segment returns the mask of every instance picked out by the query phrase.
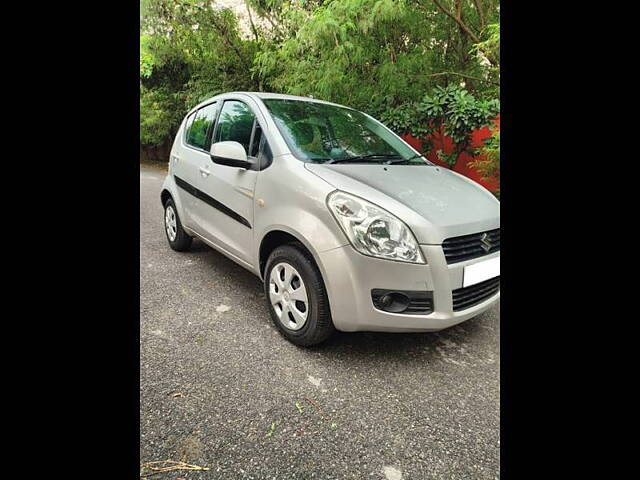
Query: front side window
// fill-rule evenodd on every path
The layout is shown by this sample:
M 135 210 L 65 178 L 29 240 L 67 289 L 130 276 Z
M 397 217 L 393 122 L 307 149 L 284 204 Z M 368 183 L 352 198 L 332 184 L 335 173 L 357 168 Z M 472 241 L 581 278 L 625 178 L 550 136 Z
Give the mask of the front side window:
M 294 154 L 304 162 L 335 163 L 342 161 L 353 161 L 382 163 L 389 162 L 422 165 L 428 164 L 407 145 L 388 131 L 383 125 L 360 112 L 348 108 L 313 102 L 278 99 L 265 99 L 264 102 L 273 117 L 276 124 Z
M 247 105 L 241 101 L 229 100 L 224 102 L 220 115 L 216 132 L 215 142 L 228 141 L 236 141 L 242 145 L 249 156 L 251 154 L 250 147 L 251 138 L 255 117 L 253 113 Z
M 210 146 L 210 137 L 215 120 L 216 110 L 216 103 L 213 103 L 200 108 L 195 115 L 193 120 L 188 127 L 186 137 L 186 142 L 190 145 L 200 149 L 209 150 Z

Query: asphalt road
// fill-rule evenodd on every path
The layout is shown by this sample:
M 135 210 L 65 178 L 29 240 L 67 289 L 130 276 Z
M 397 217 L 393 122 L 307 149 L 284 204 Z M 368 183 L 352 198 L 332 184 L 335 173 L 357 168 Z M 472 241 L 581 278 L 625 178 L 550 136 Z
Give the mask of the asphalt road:
M 422 334 L 339 333 L 322 346 L 306 349 L 295 347 L 278 334 L 269 317 L 260 279 L 197 240 L 189 253 L 178 253 L 169 249 L 162 226 L 163 213 L 159 197 L 164 171 L 143 166 L 140 175 L 140 342 L 141 462 L 176 460 L 210 469 L 206 471 L 180 471 L 155 475 L 153 479 L 291 479 L 499 479 L 499 333 L 499 305 L 485 314 L 443 332 Z

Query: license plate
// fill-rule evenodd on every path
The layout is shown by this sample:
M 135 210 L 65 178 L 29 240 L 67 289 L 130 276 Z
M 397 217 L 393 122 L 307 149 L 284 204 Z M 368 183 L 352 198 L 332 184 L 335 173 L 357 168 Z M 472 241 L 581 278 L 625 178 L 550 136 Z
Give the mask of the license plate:
M 463 276 L 463 287 L 467 287 L 498 276 L 500 275 L 500 256 L 464 267 Z

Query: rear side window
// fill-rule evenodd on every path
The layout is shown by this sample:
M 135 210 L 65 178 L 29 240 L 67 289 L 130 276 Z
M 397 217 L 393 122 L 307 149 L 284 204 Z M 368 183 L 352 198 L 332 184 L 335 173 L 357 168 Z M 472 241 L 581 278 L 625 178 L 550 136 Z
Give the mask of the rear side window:
M 194 119 L 197 112 L 193 113 L 187 117 L 186 123 L 184 129 L 184 136 L 185 142 Z
M 186 143 L 194 147 L 206 150 L 209 150 L 211 142 L 210 138 L 214 125 L 216 113 L 216 103 L 214 103 L 203 107 L 197 111 L 192 121 L 187 124 Z
M 224 102 L 218 123 L 216 134 L 215 142 L 226 141 L 235 141 L 243 145 L 247 153 L 250 154 L 250 147 L 251 137 L 255 116 L 248 106 L 242 102 L 233 100 L 229 100 Z

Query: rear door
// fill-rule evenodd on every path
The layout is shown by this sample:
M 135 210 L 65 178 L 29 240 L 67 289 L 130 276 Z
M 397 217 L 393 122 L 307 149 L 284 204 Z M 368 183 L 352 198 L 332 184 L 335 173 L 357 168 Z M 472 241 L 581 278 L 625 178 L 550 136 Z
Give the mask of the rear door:
M 201 107 L 188 118 L 181 141 L 181 153 L 178 159 L 174 159 L 174 179 L 179 189 L 185 211 L 186 217 L 183 221 L 187 226 L 198 232 L 202 231 L 202 221 L 198 216 L 198 203 L 200 202 L 197 189 L 202 167 L 209 159 L 209 147 L 217 110 L 217 101 Z
M 177 183 L 180 179 L 195 182 L 196 178 L 197 167 L 189 162 L 189 157 L 184 140 L 197 112 L 194 112 L 185 119 L 183 127 L 178 131 L 178 136 L 175 140 L 170 159 L 170 168 L 169 172 Z M 193 197 L 185 190 L 178 188 L 178 192 L 183 209 L 181 220 L 184 225 L 191 227 L 192 223 L 190 215 Z
M 253 111 L 247 103 L 239 100 L 230 99 L 223 102 L 214 132 L 213 143 L 224 141 L 237 141 L 243 146 L 254 166 L 250 169 L 239 168 L 216 164 L 209 157 L 201 163 L 202 173 L 198 179 L 198 189 L 203 192 L 205 201 L 199 202 L 195 210 L 205 237 L 234 256 L 250 265 L 253 265 L 253 243 L 254 191 L 257 177 L 260 167 L 258 158 L 263 144 L 262 131 Z

